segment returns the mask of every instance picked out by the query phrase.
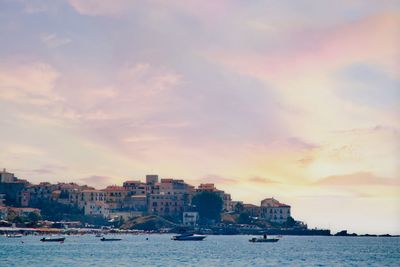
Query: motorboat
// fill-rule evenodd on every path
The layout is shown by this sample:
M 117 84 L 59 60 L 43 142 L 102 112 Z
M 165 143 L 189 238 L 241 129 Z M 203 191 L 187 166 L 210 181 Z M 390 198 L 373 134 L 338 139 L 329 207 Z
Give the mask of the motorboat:
M 102 237 L 104 236 L 100 233 L 98 233 L 94 236 L 97 237 Z
M 63 242 L 65 241 L 65 237 L 45 237 L 41 239 L 40 240 L 40 241 L 45 242 Z
M 280 240 L 277 238 L 268 238 L 265 236 L 261 238 L 254 237 L 249 240 L 249 242 L 257 243 L 272 242 L 277 242 Z
M 102 241 L 120 241 L 123 239 L 117 238 L 107 238 L 103 237 L 99 240 Z
M 173 240 L 180 241 L 200 241 L 206 238 L 208 236 L 195 234 L 191 233 L 187 233 L 189 234 L 183 234 L 175 236 L 174 235 L 171 239 Z

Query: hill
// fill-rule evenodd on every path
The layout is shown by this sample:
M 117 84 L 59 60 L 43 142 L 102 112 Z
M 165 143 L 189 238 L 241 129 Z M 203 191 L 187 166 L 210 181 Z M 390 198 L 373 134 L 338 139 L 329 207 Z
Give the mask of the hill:
M 121 227 L 121 229 L 133 229 L 150 231 L 153 230 L 158 230 L 162 228 L 173 228 L 177 226 L 176 224 L 163 218 L 159 216 L 153 215 L 149 215 L 151 216 L 142 216 L 133 218 L 125 222 Z

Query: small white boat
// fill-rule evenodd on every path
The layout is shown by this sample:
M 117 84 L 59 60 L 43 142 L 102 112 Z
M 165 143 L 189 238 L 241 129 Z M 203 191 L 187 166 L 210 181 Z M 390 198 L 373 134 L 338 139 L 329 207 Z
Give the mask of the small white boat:
M 9 234 L 5 236 L 8 238 L 20 238 L 24 236 L 21 234 Z
M 200 241 L 206 238 L 208 236 L 195 234 L 189 233 L 191 234 L 183 234 L 175 236 L 174 236 L 170 239 L 177 241 Z

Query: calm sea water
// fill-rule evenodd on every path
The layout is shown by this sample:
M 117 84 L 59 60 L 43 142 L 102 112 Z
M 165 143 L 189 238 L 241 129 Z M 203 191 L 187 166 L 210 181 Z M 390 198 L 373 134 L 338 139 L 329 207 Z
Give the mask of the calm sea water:
M 121 235 L 122 241 L 114 242 L 101 242 L 96 236 L 81 236 L 67 237 L 65 243 L 43 243 L 39 241 L 40 237 L 31 236 L 14 239 L 0 237 L 0 266 L 125 266 L 281 266 L 285 265 L 292 266 L 400 266 L 400 238 L 340 237 L 305 237 L 285 236 L 277 243 L 248 243 L 249 236 L 209 236 L 202 242 L 182 242 L 170 240 L 171 235 Z

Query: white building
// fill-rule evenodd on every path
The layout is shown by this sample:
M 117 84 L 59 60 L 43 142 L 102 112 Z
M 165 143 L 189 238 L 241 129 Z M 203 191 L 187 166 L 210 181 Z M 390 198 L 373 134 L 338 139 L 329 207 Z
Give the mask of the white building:
M 187 226 L 192 226 L 192 227 L 196 226 L 199 219 L 199 213 L 197 212 L 183 212 L 183 224 Z
M 107 204 L 103 201 L 89 201 L 85 203 L 84 210 L 84 214 L 86 215 L 97 216 L 101 216 L 107 218 L 109 215 L 109 208 Z
M 100 201 L 100 202 L 105 201 L 105 196 L 106 196 L 105 192 L 104 192 L 100 190 L 84 190 L 78 193 L 78 195 L 77 204 L 80 209 L 83 209 L 87 204 L 91 202 L 95 202 Z
M 7 172 L 5 168 L 4 168 L 2 172 L 0 172 L 0 183 L 11 183 L 15 181 L 14 176 L 14 174 L 12 173 Z
M 261 201 L 260 213 L 260 217 L 274 223 L 282 224 L 286 222 L 287 220 L 291 215 L 290 211 L 291 207 L 288 205 L 281 203 L 277 200 L 273 198 L 268 198 Z

